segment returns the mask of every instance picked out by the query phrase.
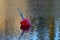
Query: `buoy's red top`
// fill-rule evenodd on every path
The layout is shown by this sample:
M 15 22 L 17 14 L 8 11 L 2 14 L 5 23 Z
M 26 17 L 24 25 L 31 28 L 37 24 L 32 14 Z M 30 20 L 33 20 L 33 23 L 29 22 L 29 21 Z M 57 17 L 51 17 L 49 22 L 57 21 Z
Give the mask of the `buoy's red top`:
M 21 27 L 20 28 L 24 31 L 29 31 L 29 29 L 31 25 L 31 23 L 29 19 L 28 18 L 24 18 L 24 19 L 20 21 Z

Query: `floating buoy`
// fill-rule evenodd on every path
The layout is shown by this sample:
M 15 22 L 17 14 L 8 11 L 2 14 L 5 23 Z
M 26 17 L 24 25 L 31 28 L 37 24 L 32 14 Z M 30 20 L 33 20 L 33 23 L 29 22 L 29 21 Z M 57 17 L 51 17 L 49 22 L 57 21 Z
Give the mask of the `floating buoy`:
M 29 31 L 31 24 L 31 22 L 29 18 L 25 18 L 23 14 L 21 9 L 17 8 L 18 11 L 20 16 L 22 19 L 20 22 L 21 26 L 20 27 L 21 30 L 23 31 L 19 37 L 19 40 L 20 40 L 21 36 L 23 36 L 24 33 Z
M 31 27 L 31 23 L 30 19 L 26 18 L 24 18 L 24 19 L 20 21 L 21 27 L 20 28 L 24 31 L 29 31 L 30 25 Z

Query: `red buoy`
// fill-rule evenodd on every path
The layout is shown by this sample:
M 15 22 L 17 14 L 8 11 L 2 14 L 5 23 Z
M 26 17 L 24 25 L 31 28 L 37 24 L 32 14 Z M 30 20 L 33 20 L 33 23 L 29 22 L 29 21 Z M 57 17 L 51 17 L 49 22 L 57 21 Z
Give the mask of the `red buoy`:
M 20 21 L 21 27 L 20 28 L 24 31 L 29 31 L 29 29 L 31 25 L 31 23 L 29 19 L 28 18 L 24 18 L 24 19 Z

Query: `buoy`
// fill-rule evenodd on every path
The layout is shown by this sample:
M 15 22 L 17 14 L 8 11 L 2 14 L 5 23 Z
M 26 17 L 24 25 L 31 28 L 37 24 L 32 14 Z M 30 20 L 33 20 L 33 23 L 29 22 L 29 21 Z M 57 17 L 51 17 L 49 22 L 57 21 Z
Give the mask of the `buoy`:
M 30 19 L 26 18 L 24 18 L 24 19 L 20 21 L 21 27 L 20 28 L 24 31 L 29 31 L 31 24 L 31 23 Z
M 21 36 L 23 36 L 24 33 L 29 31 L 31 24 L 31 22 L 29 18 L 25 18 L 23 14 L 21 9 L 17 8 L 18 11 L 21 18 L 22 18 L 20 22 L 21 26 L 20 27 L 21 30 L 23 31 L 19 37 L 19 40 L 20 40 Z

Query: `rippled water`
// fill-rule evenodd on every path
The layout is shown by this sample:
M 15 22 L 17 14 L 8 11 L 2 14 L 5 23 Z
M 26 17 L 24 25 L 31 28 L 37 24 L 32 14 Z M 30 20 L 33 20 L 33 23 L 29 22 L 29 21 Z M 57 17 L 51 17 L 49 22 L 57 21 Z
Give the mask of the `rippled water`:
M 45 31 L 43 30 L 41 31 L 40 33 L 38 31 L 30 32 L 28 35 L 26 33 L 21 37 L 20 40 L 48 40 L 48 33 L 47 33 L 47 30 L 45 30 Z M 5 36 L 6 37 L 2 36 L 0 37 L 0 40 L 18 40 L 19 39 L 19 36 L 11 37 L 11 36 Z M 44 31 L 43 33 L 42 31 Z M 40 30 L 39 30 L 40 31 Z M 45 33 L 44 33 L 45 32 Z
M 55 35 L 54 39 L 56 40 L 60 40 L 60 23 L 58 22 L 60 22 L 58 18 L 55 22 Z
M 20 39 L 21 40 L 50 40 L 49 37 L 49 28 L 47 26 L 43 26 L 45 27 L 36 28 L 32 31 L 31 31 L 27 34 L 26 32 Z M 55 33 L 54 31 L 55 35 L 54 36 L 54 40 L 60 40 L 60 26 L 59 28 L 60 24 L 58 20 L 56 21 L 55 22 Z M 7 35 L 8 36 L 0 35 L 0 40 L 19 40 L 19 37 L 18 35 L 13 36 Z
M 20 39 L 21 40 L 49 40 L 49 28 L 46 26 L 40 24 L 40 25 L 38 24 L 43 22 L 44 21 L 40 20 L 40 22 L 34 22 L 34 30 L 32 32 L 32 30 L 27 34 L 26 32 Z M 0 38 L 0 40 L 19 40 L 19 37 L 18 35 L 12 36 L 9 35 L 5 36 L 1 35 Z M 43 23 L 43 24 L 44 24 L 45 23 Z M 36 27 L 35 28 L 35 26 L 36 26 Z

